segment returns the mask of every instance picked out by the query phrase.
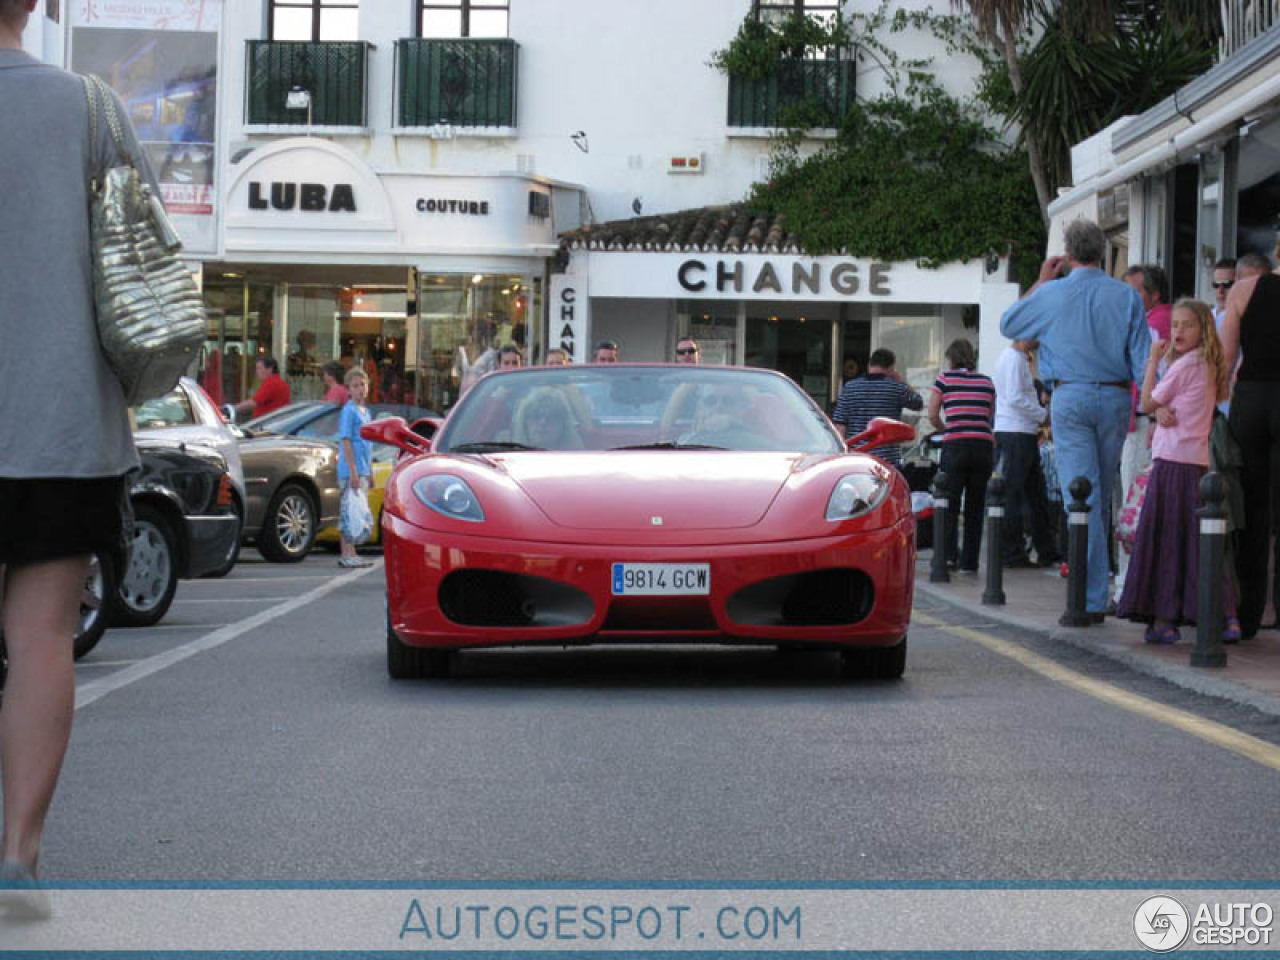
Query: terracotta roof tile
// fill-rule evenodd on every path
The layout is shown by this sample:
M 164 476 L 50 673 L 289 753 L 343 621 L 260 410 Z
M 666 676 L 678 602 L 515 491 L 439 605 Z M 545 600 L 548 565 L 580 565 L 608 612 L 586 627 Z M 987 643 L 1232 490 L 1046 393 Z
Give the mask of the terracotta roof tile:
M 787 231 L 782 216 L 771 211 L 754 209 L 740 203 L 730 205 L 714 206 L 590 225 L 561 235 L 562 245 L 569 250 L 743 252 L 801 252 L 795 236 Z

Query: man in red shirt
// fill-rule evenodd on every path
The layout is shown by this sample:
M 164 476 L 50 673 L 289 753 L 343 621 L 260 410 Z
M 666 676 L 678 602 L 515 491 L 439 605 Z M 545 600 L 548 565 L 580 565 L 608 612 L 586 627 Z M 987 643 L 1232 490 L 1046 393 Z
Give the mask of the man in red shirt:
M 268 356 L 258 358 L 255 365 L 259 386 L 252 399 L 243 401 L 235 405 L 237 420 L 264 415 L 285 406 L 291 402 L 291 391 L 289 385 L 279 374 L 277 361 Z

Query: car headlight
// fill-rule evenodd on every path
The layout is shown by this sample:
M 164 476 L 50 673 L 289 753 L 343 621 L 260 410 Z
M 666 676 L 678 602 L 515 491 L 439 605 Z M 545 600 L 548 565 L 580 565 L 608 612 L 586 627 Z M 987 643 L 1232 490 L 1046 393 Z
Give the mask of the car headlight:
M 826 511 L 826 520 L 831 521 L 841 521 L 867 512 L 878 506 L 886 497 L 890 489 L 890 481 L 878 473 L 862 473 L 844 476 L 836 486 L 829 499 Z
M 421 478 L 412 485 L 413 492 L 425 506 L 443 515 L 456 519 L 474 522 L 484 522 L 485 515 L 477 498 L 465 481 L 455 475 L 441 474 Z

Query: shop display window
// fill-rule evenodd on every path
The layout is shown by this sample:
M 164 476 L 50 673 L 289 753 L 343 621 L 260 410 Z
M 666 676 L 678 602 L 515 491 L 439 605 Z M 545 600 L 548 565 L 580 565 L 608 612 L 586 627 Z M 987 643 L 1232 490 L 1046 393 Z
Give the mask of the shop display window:
M 419 280 L 417 353 L 421 388 L 420 404 L 445 413 L 477 379 L 496 367 L 498 350 L 507 343 L 516 346 L 527 364 L 540 346 L 530 340 L 541 308 L 541 281 L 532 277 L 502 273 L 421 275 Z
M 1249 128 L 1247 136 L 1241 136 L 1238 154 L 1237 181 L 1237 219 L 1236 256 L 1254 252 L 1275 258 L 1280 217 L 1280 120 L 1271 120 Z
M 704 365 L 737 365 L 741 363 L 742 352 L 739 336 L 739 305 L 737 301 L 706 301 L 680 300 L 677 305 L 679 320 L 677 336 L 689 335 L 696 339 L 700 348 L 700 362 Z
M 832 321 L 838 312 L 838 306 L 833 304 L 779 304 L 775 305 L 748 303 L 745 329 L 744 364 L 777 370 L 790 376 L 824 410 L 829 410 L 834 402 L 831 391 Z
M 877 308 L 875 347 L 889 349 L 895 354 L 896 368 L 915 390 L 926 393 L 932 386 L 942 366 L 942 323 L 936 307 L 930 305 L 910 304 L 895 305 L 883 304 Z
M 255 385 L 255 360 L 271 354 L 275 325 L 274 289 L 271 285 L 246 282 L 242 279 L 225 276 L 205 279 L 203 294 L 208 320 L 208 334 L 196 363 L 194 376 L 217 405 L 238 403 L 252 395 Z

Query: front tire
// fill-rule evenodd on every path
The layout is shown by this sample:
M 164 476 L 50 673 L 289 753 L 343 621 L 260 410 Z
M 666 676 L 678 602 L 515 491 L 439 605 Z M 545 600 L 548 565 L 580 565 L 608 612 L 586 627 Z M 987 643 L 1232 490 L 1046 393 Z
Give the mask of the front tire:
M 865 680 L 896 680 L 904 676 L 907 646 L 907 638 L 905 634 L 897 644 L 887 647 L 861 647 L 841 650 L 842 672 L 846 678 Z
M 402 643 L 392 628 L 388 613 L 387 622 L 387 659 L 388 673 L 392 679 L 411 679 L 446 678 L 451 675 L 456 650 L 416 647 Z
M 285 483 L 279 489 L 269 504 L 257 542 L 259 551 L 270 562 L 293 563 L 303 560 L 312 548 L 317 532 L 318 511 L 310 494 L 298 483 Z
M 162 619 L 172 603 L 178 584 L 178 563 L 177 536 L 169 519 L 157 509 L 147 504 L 137 504 L 135 508 L 135 531 L 127 566 L 117 585 L 111 619 L 113 625 L 128 627 L 150 626 Z

